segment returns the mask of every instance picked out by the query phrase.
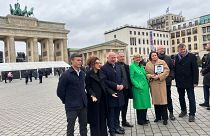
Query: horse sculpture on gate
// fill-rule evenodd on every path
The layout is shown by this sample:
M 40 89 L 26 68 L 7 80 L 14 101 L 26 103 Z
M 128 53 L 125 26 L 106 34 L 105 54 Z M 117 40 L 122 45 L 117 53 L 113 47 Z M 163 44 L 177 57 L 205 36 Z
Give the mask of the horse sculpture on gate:
M 34 8 L 32 7 L 28 12 L 27 10 L 27 6 L 25 6 L 24 10 L 21 10 L 20 4 L 18 2 L 14 4 L 14 10 L 11 4 L 9 4 L 10 8 L 10 14 L 13 15 L 20 16 L 24 16 L 31 17 L 29 16 L 34 15 L 33 12 Z

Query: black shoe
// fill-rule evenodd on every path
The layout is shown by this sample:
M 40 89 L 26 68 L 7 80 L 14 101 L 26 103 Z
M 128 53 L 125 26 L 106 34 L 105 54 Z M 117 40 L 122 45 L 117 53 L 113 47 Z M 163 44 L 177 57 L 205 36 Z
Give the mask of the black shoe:
M 191 115 L 189 117 L 189 122 L 194 122 L 195 120 L 195 116 Z
M 127 122 L 124 123 L 122 123 L 122 126 L 127 127 L 132 127 L 134 126 Z
M 119 130 L 124 132 L 126 130 L 124 128 L 119 126 L 118 128 Z
M 205 103 L 201 103 L 203 104 L 199 104 L 200 106 L 205 107 L 209 107 L 209 104 Z
M 207 107 L 207 110 L 210 110 L 210 107 Z
M 175 117 L 171 111 L 169 115 L 170 120 L 174 121 L 175 119 Z
M 181 118 L 187 115 L 187 112 L 186 111 L 182 111 L 179 115 L 180 119 Z
M 155 122 L 157 122 L 161 120 L 156 118 L 154 121 Z
M 138 125 L 145 125 L 149 124 L 145 121 L 143 122 L 138 122 Z
M 151 122 L 149 120 L 145 120 L 145 121 L 147 124 Z
M 163 123 L 163 125 L 167 125 L 168 124 L 167 120 L 164 120 Z
M 120 130 L 121 129 L 116 129 L 115 132 L 117 134 L 125 134 L 125 132 Z

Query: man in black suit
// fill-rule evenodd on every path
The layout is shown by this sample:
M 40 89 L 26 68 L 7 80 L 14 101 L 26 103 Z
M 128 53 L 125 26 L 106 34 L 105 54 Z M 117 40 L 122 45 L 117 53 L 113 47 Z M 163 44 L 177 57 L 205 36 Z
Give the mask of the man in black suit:
M 210 110 L 209 103 L 209 97 L 210 81 L 210 43 L 208 43 L 206 47 L 206 48 L 208 52 L 207 56 L 206 57 L 205 62 L 202 68 L 201 72 L 204 77 L 203 82 L 204 87 L 203 85 L 204 96 L 204 103 L 198 105 L 205 107 L 207 107 L 207 110 Z
M 106 77 L 107 78 L 105 82 L 109 88 L 110 88 L 116 93 L 118 97 L 113 97 L 110 95 L 107 96 L 108 102 L 108 126 L 110 134 L 110 136 L 115 136 L 115 133 L 120 134 L 124 134 L 125 132 L 124 128 L 120 127 L 119 119 L 120 111 L 122 107 L 124 104 L 124 98 L 123 91 L 124 87 L 122 77 L 122 71 L 120 65 L 116 63 L 116 54 L 113 52 L 109 52 L 107 56 L 107 63 L 101 68 Z
M 196 108 L 195 96 L 194 91 L 194 86 L 195 88 L 198 84 L 198 74 L 199 76 L 197 61 L 196 56 L 193 54 L 188 52 L 185 44 L 180 44 L 178 47 L 178 53 L 175 58 L 175 77 L 176 85 L 179 95 L 179 100 L 181 108 L 181 112 L 179 115 L 179 117 L 184 117 L 187 113 L 187 111 L 185 99 L 185 91 L 186 89 L 189 101 L 189 112 L 190 110 L 189 117 L 189 122 L 194 122 L 195 118 Z
M 132 127 L 134 126 L 129 123 L 129 121 L 128 123 L 126 118 L 127 110 L 130 97 L 131 99 L 132 97 L 131 83 L 129 71 L 129 67 L 126 63 L 125 65 L 125 56 L 124 52 L 118 52 L 117 57 L 117 64 L 119 64 L 121 66 L 123 78 L 123 83 L 125 86 L 123 91 L 125 103 L 123 107 L 122 108 L 121 114 L 122 120 L 122 126 L 127 127 Z
M 68 70 L 63 73 L 59 79 L 59 81 L 57 89 L 57 95 L 61 100 L 64 105 L 65 103 L 65 107 L 68 125 L 67 123 L 67 136 L 74 136 L 74 129 L 76 118 L 78 117 L 80 128 L 80 135 L 83 136 L 87 136 L 87 98 L 85 88 L 85 72 L 81 70 L 82 59 L 81 55 L 77 54 L 72 54 L 70 58 L 71 60 L 72 65 L 71 66 Z

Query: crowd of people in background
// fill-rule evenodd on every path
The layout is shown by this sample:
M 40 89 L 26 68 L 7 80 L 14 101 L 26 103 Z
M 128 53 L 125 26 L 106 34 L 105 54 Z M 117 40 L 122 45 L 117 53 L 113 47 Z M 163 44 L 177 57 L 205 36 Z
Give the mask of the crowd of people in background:
M 179 98 L 180 107 L 181 111 L 178 117 L 182 118 L 188 114 L 185 99 L 185 92 L 187 92 L 189 103 L 189 122 L 195 122 L 196 105 L 194 89 L 198 84 L 199 73 L 196 56 L 188 51 L 185 44 L 179 44 L 178 49 L 178 54 L 174 56 L 173 60 L 165 54 L 165 50 L 164 46 L 158 46 L 156 51 L 151 51 L 149 55 L 149 61 L 145 63 L 140 54 L 133 55 L 133 61 L 130 66 L 125 63 L 125 54 L 122 52 L 115 53 L 110 51 L 107 55 L 107 62 L 102 66 L 99 58 L 93 56 L 88 59 L 87 64 L 87 68 L 82 68 L 82 56 L 78 54 L 72 54 L 70 58 L 72 64 L 69 70 L 65 71 L 61 76 L 57 88 L 57 95 L 65 106 L 67 121 L 67 136 L 74 136 L 74 127 L 77 116 L 79 120 L 80 136 L 87 136 L 87 123 L 90 123 L 90 132 L 91 136 L 108 136 L 108 132 L 113 136 L 117 134 L 124 134 L 126 130 L 122 127 L 133 127 L 133 125 L 127 121 L 126 117 L 129 99 L 133 99 L 133 108 L 136 109 L 137 121 L 138 125 L 146 125 L 150 122 L 147 116 L 147 111 L 153 103 L 155 111 L 155 118 L 154 122 L 158 122 L 162 120 L 164 125 L 168 125 L 168 119 L 174 121 L 176 119 L 173 113 L 173 103 L 171 95 L 171 90 L 172 80 L 175 80 L 176 85 Z M 207 51 L 209 52 L 206 57 L 201 72 L 204 77 L 203 83 L 204 85 L 204 103 L 199 105 L 209 109 L 210 67 L 210 43 L 208 43 L 206 47 Z M 121 124 L 119 119 L 120 113 L 122 118 Z

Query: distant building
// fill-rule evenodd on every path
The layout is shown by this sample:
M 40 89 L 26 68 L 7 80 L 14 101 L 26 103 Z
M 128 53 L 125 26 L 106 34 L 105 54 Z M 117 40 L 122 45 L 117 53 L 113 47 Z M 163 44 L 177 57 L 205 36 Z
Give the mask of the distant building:
M 180 13 L 179 15 L 168 13 L 167 14 L 152 18 L 147 21 L 147 27 L 151 29 L 156 29 L 161 30 L 170 31 L 172 25 L 175 24 L 182 22 L 184 22 L 185 18 L 186 17 L 183 17 Z
M 4 62 L 3 57 L 3 51 L 0 51 L 0 63 L 3 63 Z
M 167 31 L 162 30 L 158 30 L 152 29 L 129 25 L 126 25 L 109 31 L 107 31 L 104 33 L 105 37 L 105 41 L 109 41 L 112 40 L 117 39 L 129 45 L 126 48 L 127 59 L 129 64 L 131 63 L 133 55 L 137 53 L 141 54 L 145 60 L 147 60 L 151 51 L 151 50 L 155 50 L 158 45 L 165 45 L 166 49 L 166 54 L 170 54 L 170 44 L 171 46 L 170 39 L 170 33 Z

